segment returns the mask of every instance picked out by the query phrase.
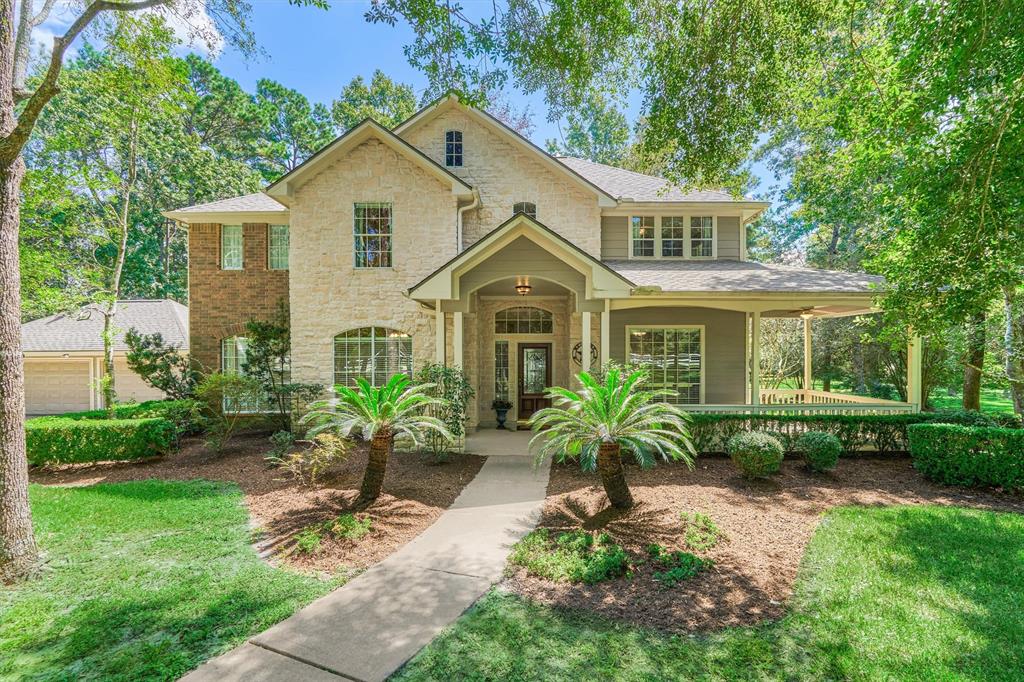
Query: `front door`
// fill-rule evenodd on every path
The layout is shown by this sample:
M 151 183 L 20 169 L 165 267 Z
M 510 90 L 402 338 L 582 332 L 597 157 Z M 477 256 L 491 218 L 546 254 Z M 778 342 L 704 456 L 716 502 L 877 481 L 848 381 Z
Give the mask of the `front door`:
M 518 417 L 520 421 L 527 420 L 535 412 L 550 405 L 550 401 L 544 397 L 545 390 L 551 385 L 551 344 L 518 344 L 518 374 L 519 378 L 518 395 Z

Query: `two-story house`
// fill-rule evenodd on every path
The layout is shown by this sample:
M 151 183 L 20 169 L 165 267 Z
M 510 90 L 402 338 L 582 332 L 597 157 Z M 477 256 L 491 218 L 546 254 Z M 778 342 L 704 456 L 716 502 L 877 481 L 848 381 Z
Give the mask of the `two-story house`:
M 716 191 L 683 191 L 658 178 L 578 159 L 551 156 L 486 113 L 464 105 L 452 95 L 426 107 L 391 131 L 369 119 L 347 132 L 261 193 L 166 212 L 189 227 L 190 355 L 206 368 L 237 370 L 245 351 L 244 322 L 273 314 L 280 300 L 288 301 L 292 337 L 291 370 L 295 381 L 350 385 L 361 375 L 376 383 L 434 360 L 463 367 L 477 392 L 470 413 L 471 426 L 495 424 L 492 400 L 505 397 L 513 404 L 511 424 L 543 406 L 545 387 L 570 384 L 575 373 L 611 359 L 648 365 L 655 384 L 678 391 L 678 402 L 699 410 L 914 410 L 919 402 L 919 344 L 911 344 L 910 403 L 888 402 L 809 390 L 768 391 L 759 389 L 760 325 L 764 317 L 799 317 L 805 320 L 805 348 L 810 349 L 812 319 L 872 312 L 877 279 L 866 275 L 755 263 L 746 258 L 746 226 L 769 205 Z

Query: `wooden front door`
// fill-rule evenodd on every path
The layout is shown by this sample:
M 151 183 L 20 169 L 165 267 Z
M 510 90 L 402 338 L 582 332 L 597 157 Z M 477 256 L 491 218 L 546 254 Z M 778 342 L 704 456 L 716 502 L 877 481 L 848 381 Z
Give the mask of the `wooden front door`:
M 550 405 L 550 401 L 544 397 L 545 390 L 551 385 L 551 344 L 533 343 L 533 344 L 518 344 L 518 420 L 526 420 L 535 412 Z

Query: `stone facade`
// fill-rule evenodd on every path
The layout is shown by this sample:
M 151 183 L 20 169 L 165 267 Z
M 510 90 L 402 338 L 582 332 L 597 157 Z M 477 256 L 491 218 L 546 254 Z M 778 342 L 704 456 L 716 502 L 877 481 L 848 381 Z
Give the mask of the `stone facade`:
M 220 224 L 192 224 L 189 228 L 189 311 L 190 357 L 205 371 L 221 370 L 220 343 L 222 339 L 244 333 L 245 323 L 251 319 L 269 319 L 277 312 L 279 304 L 289 300 L 289 274 L 287 270 L 269 270 L 268 265 L 268 224 L 243 224 L 243 270 L 221 270 L 220 265 Z
M 584 189 L 566 174 L 549 168 L 528 151 L 458 109 L 448 109 L 431 119 L 413 127 L 402 136 L 439 164 L 444 165 L 445 130 L 459 130 L 463 132 L 464 166 L 448 169 L 480 191 L 481 206 L 464 214 L 464 247 L 469 246 L 511 217 L 514 203 L 526 201 L 536 204 L 538 220 L 593 256 L 601 258 L 601 214 L 596 193 Z
M 370 140 L 324 169 L 297 189 L 291 211 L 291 296 L 292 374 L 296 381 L 334 385 L 334 337 L 345 330 L 368 326 L 383 326 L 412 335 L 415 367 L 435 359 L 434 313 L 406 297 L 406 290 L 456 254 L 455 233 L 456 201 L 449 188 L 408 159 L 376 140 Z M 353 211 L 355 202 L 391 202 L 393 268 L 358 269 L 354 266 Z

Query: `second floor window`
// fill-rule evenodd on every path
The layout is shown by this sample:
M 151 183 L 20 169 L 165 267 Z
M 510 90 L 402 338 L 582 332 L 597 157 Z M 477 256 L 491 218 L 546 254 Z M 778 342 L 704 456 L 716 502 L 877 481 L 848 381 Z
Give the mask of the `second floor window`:
M 685 222 L 683 218 L 679 217 L 662 217 L 662 224 L 661 236 L 662 254 L 663 257 L 683 257 L 685 254 Z
M 463 135 L 461 131 L 450 130 L 445 132 L 445 167 L 461 167 L 463 164 Z
M 536 205 L 531 202 L 515 202 L 513 208 L 513 215 L 521 213 L 530 217 L 536 220 L 537 214 Z
M 241 270 L 243 267 L 243 231 L 241 225 L 221 225 L 221 268 L 225 270 Z
M 717 234 L 716 220 L 714 216 L 706 216 L 685 215 L 683 216 L 630 216 L 629 221 L 629 258 L 671 258 L 708 259 L 718 257 L 716 244 Z
M 354 207 L 354 264 L 356 268 L 386 268 L 392 266 L 392 205 L 388 203 L 356 203 Z
M 268 264 L 270 269 L 281 269 L 285 270 L 289 268 L 289 225 L 271 225 L 269 228 L 269 251 Z
M 695 216 L 690 218 L 690 257 L 711 258 L 714 254 L 714 220 L 712 216 Z
M 633 216 L 631 219 L 631 253 L 633 257 L 653 257 L 655 254 L 655 220 L 654 216 Z

